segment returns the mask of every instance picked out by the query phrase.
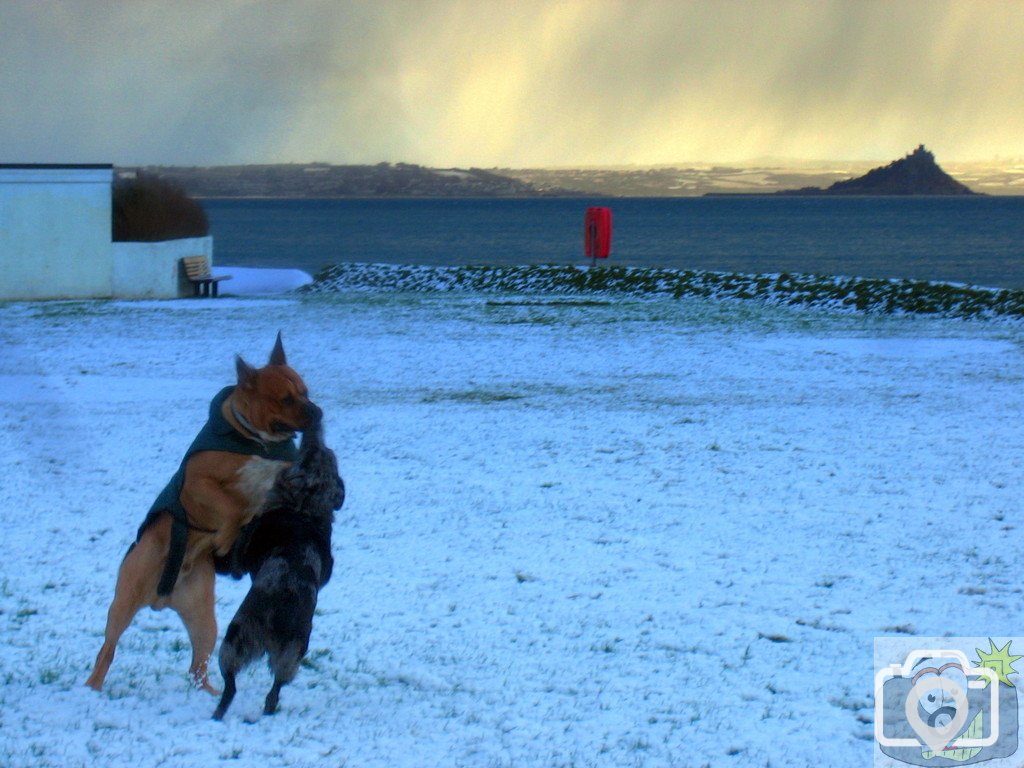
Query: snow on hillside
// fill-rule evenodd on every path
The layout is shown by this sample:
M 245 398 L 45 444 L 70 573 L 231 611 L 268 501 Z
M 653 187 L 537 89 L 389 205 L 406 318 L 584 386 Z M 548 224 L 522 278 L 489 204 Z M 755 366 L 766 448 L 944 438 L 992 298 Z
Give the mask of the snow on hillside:
M 513 294 L 360 292 L 320 296 L 148 302 L 66 302 L 0 305 L 0 415 L 10 434 L 0 450 L 4 553 L 0 582 L 0 764 L 7 766 L 349 766 L 496 765 L 863 766 L 871 759 L 872 639 L 889 633 L 1013 636 L 1020 628 L 1023 329 L 1013 323 L 882 317 L 765 307 L 754 303 L 661 298 L 578 302 Z M 241 676 L 239 696 L 222 724 L 209 720 L 216 700 L 187 686 L 188 640 L 175 614 L 144 610 L 125 635 L 101 695 L 82 686 L 99 646 L 117 566 L 149 504 L 175 469 L 219 388 L 232 380 L 234 352 L 262 365 L 279 329 L 291 361 L 322 408 L 350 495 L 335 524 L 335 572 L 321 596 L 308 659 L 273 718 L 258 717 L 270 678 L 262 663 Z M 217 615 L 223 631 L 248 585 L 220 578 Z

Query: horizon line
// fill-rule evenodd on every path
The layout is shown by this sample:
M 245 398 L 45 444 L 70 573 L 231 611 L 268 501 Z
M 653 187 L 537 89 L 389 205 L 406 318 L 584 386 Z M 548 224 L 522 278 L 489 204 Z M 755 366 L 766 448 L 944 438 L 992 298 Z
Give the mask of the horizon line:
M 514 165 L 508 164 L 486 165 L 469 164 L 465 165 L 432 164 L 400 160 L 353 161 L 308 160 L 255 160 L 243 162 L 213 162 L 209 163 L 183 162 L 105 163 L 115 168 L 137 168 L 158 167 L 181 168 L 212 168 L 278 166 L 372 167 L 381 165 L 418 167 L 430 170 L 544 170 L 558 171 L 579 170 L 618 170 L 664 168 L 713 167 L 776 167 L 799 166 L 819 167 L 831 165 L 858 165 L 885 164 L 892 162 L 893 158 L 862 159 L 826 158 L 790 158 L 765 156 L 742 160 L 688 160 L 642 163 L 582 163 L 536 164 Z M 997 157 L 986 159 L 972 159 L 936 160 L 940 164 L 977 165 L 1024 164 L 1024 155 L 1012 157 Z M 16 163 L 21 166 L 39 163 Z

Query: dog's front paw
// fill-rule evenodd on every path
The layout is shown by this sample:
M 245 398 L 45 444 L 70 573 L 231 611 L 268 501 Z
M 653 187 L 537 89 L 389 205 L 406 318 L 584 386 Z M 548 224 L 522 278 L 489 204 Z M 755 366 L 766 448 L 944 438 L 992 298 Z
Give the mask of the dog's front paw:
M 210 683 L 208 676 L 208 663 L 205 662 L 197 667 L 190 669 L 189 674 L 190 680 L 193 686 L 197 689 L 202 690 L 212 695 L 217 696 L 222 692 Z

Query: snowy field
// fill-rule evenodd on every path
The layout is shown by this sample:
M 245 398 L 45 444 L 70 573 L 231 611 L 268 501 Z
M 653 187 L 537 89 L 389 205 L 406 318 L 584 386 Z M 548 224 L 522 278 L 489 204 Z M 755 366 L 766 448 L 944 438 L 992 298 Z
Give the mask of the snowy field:
M 762 307 L 756 303 L 662 298 L 563 303 L 551 296 L 347 293 L 289 298 L 250 297 L 166 302 L 61 302 L 0 305 L 0 415 L 9 433 L 0 450 L 3 551 L 0 586 L 0 766 L 239 766 L 863 766 L 871 764 L 872 641 L 881 634 L 1019 636 L 1021 623 L 1024 326 L 1007 322 L 898 318 Z M 273 718 L 258 718 L 271 677 L 262 663 L 242 674 L 238 698 L 222 724 L 209 719 L 216 701 L 186 684 L 189 644 L 175 613 L 145 610 L 126 633 L 101 695 L 83 687 L 98 648 L 119 560 L 203 420 L 211 397 L 233 378 L 235 352 L 263 365 L 278 331 L 325 415 L 349 494 L 334 526 L 335 572 L 322 594 L 308 659 Z M 222 632 L 248 587 L 223 577 L 218 580 L 218 618 Z

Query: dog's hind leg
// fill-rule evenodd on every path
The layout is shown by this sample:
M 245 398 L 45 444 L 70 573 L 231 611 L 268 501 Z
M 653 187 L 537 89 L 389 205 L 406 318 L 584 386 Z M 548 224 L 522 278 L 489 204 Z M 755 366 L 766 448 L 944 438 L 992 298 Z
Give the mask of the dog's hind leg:
M 236 680 L 234 671 L 226 670 L 222 664 L 221 669 L 225 682 L 223 694 L 213 715 L 213 720 L 221 720 L 229 707 L 236 693 Z
M 212 556 L 198 558 L 189 570 L 182 573 L 171 597 L 171 605 L 181 617 L 190 638 L 193 653 L 189 670 L 190 678 L 196 686 L 214 695 L 221 693 L 208 681 L 208 666 L 217 638 L 217 629 L 214 605 L 214 586 L 215 574 Z
M 213 719 L 220 721 L 232 702 L 236 692 L 236 674 L 247 665 L 257 650 L 251 643 L 247 644 L 241 634 L 241 624 L 237 616 L 229 625 L 222 642 L 218 658 L 220 670 L 225 683 L 224 691 L 219 703 L 213 715 Z
M 265 700 L 264 714 L 271 715 L 277 711 L 280 693 L 283 686 L 289 683 L 295 678 L 300 661 L 304 657 L 308 643 L 308 639 L 304 645 L 297 642 L 288 642 L 281 647 L 270 649 L 270 667 L 274 674 L 274 683 Z
M 264 715 L 271 715 L 275 714 L 278 708 L 279 698 L 282 686 L 288 682 L 280 679 L 275 678 L 273 685 L 265 700 Z
M 127 553 L 119 569 L 114 598 L 108 611 L 103 644 L 96 658 L 93 670 L 85 684 L 96 690 L 101 690 L 113 659 L 119 639 L 140 609 L 155 602 L 158 581 L 167 557 L 170 532 L 170 518 L 157 521 L 144 531 L 140 539 Z

